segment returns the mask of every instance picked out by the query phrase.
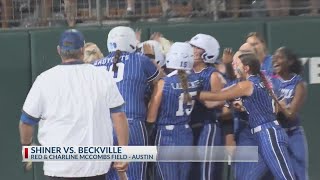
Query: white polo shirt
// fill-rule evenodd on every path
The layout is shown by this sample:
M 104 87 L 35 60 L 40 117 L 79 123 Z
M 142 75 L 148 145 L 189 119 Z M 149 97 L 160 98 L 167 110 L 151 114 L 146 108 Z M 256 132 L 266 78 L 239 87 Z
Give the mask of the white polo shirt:
M 109 109 L 122 105 L 124 101 L 111 75 L 103 68 L 96 67 L 90 64 L 72 64 L 70 65 L 58 65 L 44 72 L 38 76 L 31 89 L 27 97 L 23 107 L 23 111 L 34 118 L 40 118 L 38 133 L 38 139 L 41 145 L 48 146 L 113 146 L 112 132 L 113 128 Z M 101 175 L 107 172 L 110 166 L 111 162 L 76 162 L 78 161 L 54 162 L 44 162 L 44 174 L 48 176 L 67 177 L 85 177 Z

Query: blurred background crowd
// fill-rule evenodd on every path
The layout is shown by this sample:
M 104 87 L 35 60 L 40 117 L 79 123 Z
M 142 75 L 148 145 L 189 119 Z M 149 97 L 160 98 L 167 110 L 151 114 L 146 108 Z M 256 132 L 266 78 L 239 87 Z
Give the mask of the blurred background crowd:
M 2 28 L 42 27 L 68 25 L 70 28 L 78 24 L 83 25 L 97 23 L 101 24 L 104 23 L 118 22 L 119 20 L 138 21 L 164 21 L 178 19 L 201 18 L 209 18 L 213 20 L 252 17 L 269 17 L 292 16 L 301 16 L 305 15 L 312 16 L 317 16 L 319 12 L 320 0 L 1 0 L 0 5 L 0 20 Z

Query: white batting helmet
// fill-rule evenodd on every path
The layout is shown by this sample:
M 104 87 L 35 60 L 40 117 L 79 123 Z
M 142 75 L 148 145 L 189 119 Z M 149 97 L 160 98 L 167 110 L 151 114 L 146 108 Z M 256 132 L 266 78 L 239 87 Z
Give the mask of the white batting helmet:
M 136 50 L 137 42 L 134 30 L 132 28 L 123 26 L 117 26 L 110 31 L 108 35 L 107 44 L 108 50 L 109 52 L 113 52 L 117 50 L 123 51 L 131 53 L 135 51 Z
M 173 44 L 169 50 L 169 51 L 166 56 L 166 67 L 172 69 L 187 70 L 191 70 L 193 67 L 194 62 L 193 55 L 193 50 L 191 45 L 187 43 L 181 42 L 177 42 Z
M 155 54 L 155 59 L 158 65 L 159 63 L 160 67 L 161 67 L 165 65 L 165 57 L 163 53 L 162 52 L 162 48 L 160 43 L 154 40 L 149 40 L 139 44 L 138 47 L 139 48 L 141 48 L 141 52 L 144 53 L 143 50 L 143 44 L 147 43 L 148 44 L 152 46 Z
M 205 34 L 198 34 L 192 38 L 189 42 L 192 45 L 202 49 L 205 51 L 202 55 L 202 59 L 203 59 L 205 63 L 215 63 L 219 55 L 220 46 L 218 41 L 213 37 L 209 35 Z

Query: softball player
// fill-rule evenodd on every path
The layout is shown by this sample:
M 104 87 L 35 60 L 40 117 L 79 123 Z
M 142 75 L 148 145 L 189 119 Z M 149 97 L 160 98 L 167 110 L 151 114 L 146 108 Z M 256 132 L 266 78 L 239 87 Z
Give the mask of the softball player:
M 266 76 L 270 77 L 273 75 L 272 64 L 272 55 L 268 55 L 268 52 L 266 42 L 261 34 L 257 32 L 252 32 L 248 34 L 246 39 L 246 43 L 248 43 L 255 48 L 256 53 L 259 60 L 261 64 L 261 69 L 265 74 Z
M 147 121 L 150 123 L 154 123 L 158 115 L 157 126 L 157 135 L 155 144 L 158 146 L 192 146 L 193 142 L 193 136 L 192 131 L 188 124 L 195 100 L 195 96 L 200 89 L 200 82 L 197 75 L 190 72 L 193 66 L 193 53 L 191 45 L 187 43 L 177 42 L 173 44 L 166 57 L 166 65 L 172 72 L 158 82 L 151 100 L 149 108 Z M 184 180 L 188 179 L 191 166 L 191 163 L 187 162 L 180 163 L 166 162 L 159 162 L 157 165 L 157 178 L 164 180 L 172 180 L 170 179 Z M 166 154 L 160 154 L 160 158 Z
M 139 50 L 144 54 L 146 54 L 145 50 L 146 48 L 147 47 L 143 45 L 147 45 L 146 44 L 150 46 L 150 47 L 154 52 L 154 57 L 149 57 L 155 60 L 156 64 L 157 64 L 161 67 L 163 67 L 165 64 L 165 56 L 161 49 L 161 44 L 157 41 L 153 40 L 150 40 L 143 42 L 138 45 Z
M 239 97 L 242 97 L 243 104 L 249 114 L 249 126 L 253 135 L 257 142 L 259 150 L 259 154 L 261 157 L 257 166 L 251 168 L 251 173 L 245 174 L 246 175 L 238 178 L 241 179 L 259 179 L 261 175 L 269 169 L 275 177 L 277 179 L 294 179 L 294 173 L 287 149 L 288 137 L 284 129 L 279 124 L 275 117 L 274 96 L 273 92 L 266 78 L 262 72 L 260 72 L 260 63 L 254 54 L 244 54 L 239 56 L 239 60 L 232 61 L 236 72 L 237 77 L 243 80 L 235 85 L 219 93 L 205 92 L 201 92 L 199 96 L 200 100 L 209 100 L 218 101 L 232 99 Z
M 249 116 L 243 105 L 241 97 L 240 97 L 228 102 L 229 106 L 233 109 L 234 123 L 234 135 L 237 147 L 238 146 L 257 146 L 257 143 L 254 137 L 251 133 L 248 123 Z M 234 175 L 236 179 L 240 179 L 241 177 L 246 176 L 245 174 L 251 173 L 251 168 L 247 168 L 252 166 L 254 167 L 258 163 L 240 162 L 236 162 L 232 164 L 234 171 Z M 241 61 L 239 58 L 240 55 L 245 54 L 252 53 L 256 54 L 256 51 L 254 47 L 248 43 L 244 43 L 235 54 L 233 58 L 234 61 Z M 238 79 L 228 83 L 226 87 L 228 87 L 232 86 L 236 84 L 241 81 Z M 238 152 L 236 148 L 235 150 L 235 154 L 234 155 L 236 159 L 238 155 Z
M 214 67 L 207 65 L 215 63 L 218 57 L 219 53 L 220 46 L 217 40 L 213 37 L 209 35 L 203 34 L 197 34 L 188 42 L 193 46 L 194 58 L 194 66 L 193 71 L 198 75 L 200 79 L 203 83 L 203 90 L 208 91 L 217 92 L 221 90 L 224 85 L 222 82 L 223 77 Z M 196 101 L 195 105 L 194 110 L 191 115 L 191 125 L 194 132 L 195 139 L 195 143 L 199 146 L 213 146 L 222 145 L 221 129 L 219 124 L 217 121 L 217 111 L 220 111 L 216 108 L 207 108 L 201 101 Z M 192 170 L 200 170 L 200 175 L 202 180 L 212 179 L 214 172 L 214 163 L 210 162 L 202 162 L 199 168 L 196 164 L 194 169 Z M 206 156 L 211 153 L 207 150 L 204 152 L 199 152 L 201 156 Z M 197 175 L 197 171 L 192 173 Z M 198 179 L 200 177 L 193 177 Z
M 97 66 L 105 66 L 108 71 L 112 72 L 117 83 L 120 92 L 126 102 L 124 108 L 126 114 L 128 118 L 129 126 L 129 145 L 134 146 L 144 146 L 148 144 L 147 139 L 147 135 L 145 126 L 146 108 L 144 101 L 144 94 L 148 83 L 155 82 L 159 76 L 159 71 L 149 58 L 141 54 L 135 52 L 137 43 L 135 33 L 130 27 L 119 26 L 114 28 L 109 32 L 107 41 L 110 54 L 106 57 L 94 63 Z M 130 163 L 127 174 L 129 179 L 139 180 L 140 179 L 145 179 L 146 163 L 142 162 Z M 115 171 L 110 171 L 107 175 L 107 179 L 117 179 L 117 175 Z M 114 138 L 115 144 L 117 144 L 117 140 Z
M 274 72 L 278 75 L 279 89 L 280 93 L 279 94 L 280 101 L 282 112 L 278 117 L 283 127 L 287 132 L 289 139 L 289 144 L 288 148 L 296 178 L 300 180 L 308 179 L 308 154 L 306 138 L 303 129 L 301 125 L 301 120 L 298 113 L 303 105 L 306 98 L 306 88 L 305 83 L 301 77 L 302 69 L 303 68 L 298 58 L 292 51 L 285 47 L 280 47 L 275 53 L 273 57 L 273 62 Z
M 243 106 L 241 98 L 237 98 L 231 102 L 231 106 L 233 107 L 234 111 L 234 129 L 236 144 L 238 146 L 257 146 L 257 142 L 255 138 L 251 133 L 248 124 L 249 115 Z M 237 179 L 244 177 L 248 174 L 252 173 L 251 168 L 257 166 L 257 163 L 245 162 L 235 162 L 233 164 L 234 174 Z M 234 56 L 234 60 L 239 60 L 239 55 L 248 53 L 252 53 L 258 56 L 258 50 L 252 45 L 254 44 L 244 43 L 239 49 L 239 50 Z M 272 174 L 265 168 L 267 172 L 261 172 L 261 178 L 267 180 L 272 179 Z M 261 66 L 261 71 L 264 73 L 268 72 L 272 72 L 272 66 Z M 237 81 L 232 82 L 227 86 L 231 86 L 240 81 L 238 79 Z M 234 154 L 235 158 L 239 155 L 237 149 Z M 270 60 L 267 58 L 264 62 L 268 62 Z M 261 160 L 260 164 L 265 164 Z M 263 45 L 262 49 L 265 49 Z M 268 79 L 272 78 L 268 76 Z M 259 156 L 260 159 L 263 158 Z M 269 69 L 262 69 L 267 68 Z M 270 57 L 272 56 L 267 56 Z

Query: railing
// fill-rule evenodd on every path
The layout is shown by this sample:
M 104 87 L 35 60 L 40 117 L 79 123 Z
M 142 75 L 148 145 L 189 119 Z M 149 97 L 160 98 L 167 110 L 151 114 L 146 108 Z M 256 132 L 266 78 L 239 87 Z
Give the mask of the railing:
M 317 15 L 319 4 L 318 0 L 286 0 L 291 3 L 282 6 L 270 3 L 273 0 L 253 0 L 246 4 L 237 3 L 241 0 L 212 0 L 207 4 L 198 5 L 191 2 L 196 0 L 176 0 L 167 7 L 165 3 L 171 0 L 135 0 L 134 4 L 134 8 L 130 8 L 135 12 L 127 12 L 127 0 L 1 0 L 1 24 L 3 28 L 10 28 L 41 27 L 65 25 L 73 26 L 76 24 L 81 24 L 85 25 L 89 24 L 118 23 L 120 19 L 129 21 L 143 19 L 164 20 L 177 18 L 186 18 L 201 17 L 216 20 L 227 18 L 256 17 L 309 15 L 307 14 Z M 206 0 L 198 0 L 198 2 L 204 3 Z

